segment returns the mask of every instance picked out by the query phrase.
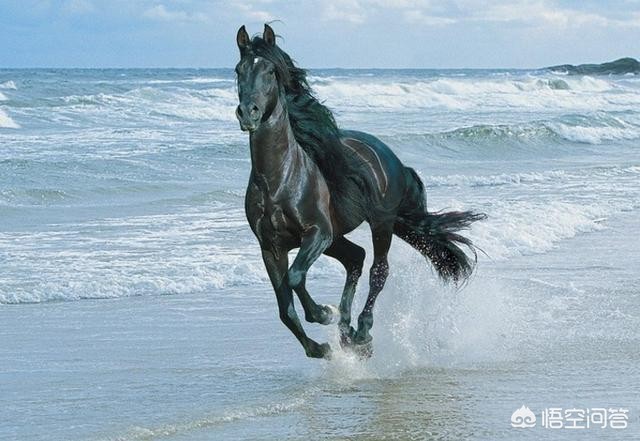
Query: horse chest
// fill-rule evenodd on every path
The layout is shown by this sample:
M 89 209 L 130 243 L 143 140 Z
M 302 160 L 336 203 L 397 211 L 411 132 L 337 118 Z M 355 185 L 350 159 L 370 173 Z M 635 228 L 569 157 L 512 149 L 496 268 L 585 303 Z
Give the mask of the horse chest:
M 248 219 L 252 229 L 261 244 L 265 245 L 269 248 L 281 247 L 285 247 L 295 241 L 294 224 L 286 215 L 285 204 L 276 198 L 264 187 L 255 183 L 249 186 L 246 201 L 246 210 Z

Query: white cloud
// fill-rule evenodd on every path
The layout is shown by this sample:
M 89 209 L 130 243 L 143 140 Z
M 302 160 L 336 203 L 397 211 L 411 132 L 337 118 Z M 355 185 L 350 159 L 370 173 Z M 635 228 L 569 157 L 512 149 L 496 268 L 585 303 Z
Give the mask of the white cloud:
M 322 12 L 322 18 L 331 21 L 344 21 L 356 24 L 364 23 L 367 15 L 359 0 L 333 0 L 325 2 L 325 6 Z
M 457 21 L 456 19 L 448 17 L 444 17 L 429 15 L 423 11 L 418 9 L 409 9 L 411 10 L 406 10 L 403 14 L 404 19 L 408 22 L 413 23 L 417 23 L 430 26 L 444 26 L 456 23 Z
M 558 28 L 562 28 L 588 25 L 605 26 L 611 23 L 606 17 L 593 13 L 588 13 L 572 9 L 560 8 L 550 1 L 540 0 L 534 1 L 525 0 L 507 5 L 499 2 L 492 2 L 484 5 L 480 8 L 477 1 L 465 2 L 471 11 L 469 21 L 496 22 L 517 22 L 524 25 L 539 26 L 548 26 Z
M 63 10 L 68 13 L 73 14 L 84 14 L 94 12 L 95 8 L 93 4 L 90 0 L 67 0 L 63 5 Z
M 208 21 L 208 17 L 204 14 L 200 12 L 189 13 L 181 10 L 168 10 L 163 4 L 159 4 L 144 11 L 143 16 L 146 18 L 153 20 L 171 22 L 204 22 Z
M 399 11 L 406 22 L 437 26 L 445 26 L 463 22 L 506 23 L 515 23 L 530 27 L 561 29 L 593 26 L 604 27 L 640 27 L 640 12 L 629 13 L 625 18 L 615 18 L 607 16 L 607 7 L 597 12 L 582 10 L 578 7 L 572 8 L 560 6 L 557 0 L 517 0 L 506 3 L 500 0 L 451 0 L 447 1 L 411 0 L 326 0 L 322 18 L 326 20 L 339 20 L 359 24 L 365 23 L 367 19 L 375 15 L 382 16 L 394 11 Z
M 251 5 L 243 2 L 235 2 L 234 6 L 241 11 L 242 15 L 247 19 L 252 21 L 265 22 L 273 21 L 275 19 L 273 15 L 267 11 L 261 10 L 255 8 Z

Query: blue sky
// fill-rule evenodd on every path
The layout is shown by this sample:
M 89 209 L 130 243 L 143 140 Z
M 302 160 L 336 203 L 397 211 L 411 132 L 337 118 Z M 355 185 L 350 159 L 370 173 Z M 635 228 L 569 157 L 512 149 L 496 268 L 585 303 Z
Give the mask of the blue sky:
M 565 63 L 599 62 L 626 56 L 640 57 L 640 0 L 529 0 L 507 1 L 485 0 L 227 0 L 0 0 L 0 67 L 231 67 L 236 61 L 235 33 L 241 24 L 246 24 L 250 33 L 260 32 L 264 22 L 278 20 L 271 25 L 282 38 L 279 43 L 302 65 L 308 67 L 423 67 L 427 68 L 466 67 L 536 67 Z

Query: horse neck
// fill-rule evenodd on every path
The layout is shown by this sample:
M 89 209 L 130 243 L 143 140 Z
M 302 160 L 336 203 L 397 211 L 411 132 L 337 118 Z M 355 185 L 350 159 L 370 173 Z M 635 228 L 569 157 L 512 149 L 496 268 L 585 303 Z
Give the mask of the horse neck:
M 253 172 L 265 178 L 271 183 L 275 183 L 287 175 L 293 165 L 299 164 L 304 153 L 295 139 L 286 108 L 283 103 L 284 97 L 280 96 L 268 120 L 262 123 L 258 129 L 250 134 L 250 146 Z

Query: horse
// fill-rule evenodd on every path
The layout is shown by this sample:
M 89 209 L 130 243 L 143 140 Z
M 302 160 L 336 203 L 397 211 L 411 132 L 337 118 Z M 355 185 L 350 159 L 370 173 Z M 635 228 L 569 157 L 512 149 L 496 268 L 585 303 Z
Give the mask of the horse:
M 306 71 L 298 66 L 276 43 L 275 33 L 269 25 L 265 25 L 263 35 L 250 38 L 244 25 L 237 31 L 236 42 L 241 56 L 235 68 L 239 103 L 235 111 L 241 130 L 249 133 L 251 170 L 245 198 L 245 211 L 248 222 L 259 243 L 264 264 L 276 296 L 280 319 L 299 341 L 310 358 L 331 358 L 332 350 L 328 343 L 320 344 L 307 336 L 295 309 L 293 293 L 298 297 L 308 322 L 326 325 L 338 318 L 341 347 L 352 349 L 364 357 L 371 356 L 372 344 L 373 308 L 389 274 L 388 254 L 394 234 L 408 243 L 430 261 L 442 279 L 456 283 L 468 279 L 477 260 L 477 254 L 471 241 L 458 233 L 486 215 L 471 211 L 427 212 L 425 187 L 414 169 L 404 165 L 386 144 L 372 135 L 357 131 L 339 129 L 331 111 L 315 97 L 306 77 Z M 322 254 L 336 259 L 345 267 L 346 279 L 339 307 L 316 304 L 305 287 L 307 271 Z M 351 309 L 357 283 L 363 270 L 365 250 L 344 236 L 366 221 L 370 225 L 373 244 L 373 262 L 369 274 L 369 291 L 364 307 L 357 320 L 357 328 L 351 327 Z M 299 247 L 297 255 L 289 267 L 288 252 Z M 463 246 L 472 252 L 473 259 L 463 250 Z

